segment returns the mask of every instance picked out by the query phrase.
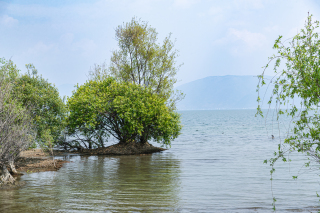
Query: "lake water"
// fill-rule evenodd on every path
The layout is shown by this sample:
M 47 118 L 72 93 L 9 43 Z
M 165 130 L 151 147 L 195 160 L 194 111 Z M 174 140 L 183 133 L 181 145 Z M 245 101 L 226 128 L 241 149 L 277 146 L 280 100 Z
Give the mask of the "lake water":
M 89 157 L 72 155 L 57 158 L 70 160 L 59 171 L 27 174 L 20 179 L 28 184 L 17 190 L 0 191 L 0 212 L 148 212 L 272 212 L 272 195 L 270 177 L 270 165 L 262 164 L 264 160 L 270 158 L 277 147 L 279 140 L 279 129 L 284 132 L 288 119 L 284 119 L 279 125 L 272 123 L 270 119 L 265 123 L 264 119 L 254 117 L 255 110 L 220 110 L 215 111 L 182 111 L 182 122 L 184 126 L 180 137 L 172 142 L 172 147 L 167 151 L 150 155 L 132 156 L 93 156 Z M 276 207 L 278 212 L 315 212 L 314 207 L 319 205 L 319 199 L 316 195 L 316 191 L 320 192 L 318 169 L 317 164 L 310 169 L 303 169 L 304 157 L 292 155 L 292 163 L 278 163 L 272 184 L 273 195 L 277 198 Z M 291 176 L 300 174 L 297 180 L 293 180 Z M 275 135 L 275 139 L 271 140 L 271 134 Z

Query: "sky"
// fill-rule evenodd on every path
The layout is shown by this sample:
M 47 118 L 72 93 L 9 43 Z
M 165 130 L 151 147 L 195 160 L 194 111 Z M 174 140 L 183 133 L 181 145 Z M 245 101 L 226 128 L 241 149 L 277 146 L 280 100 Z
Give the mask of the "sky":
M 88 78 L 88 72 L 94 64 L 109 63 L 112 51 L 117 50 L 117 42 L 115 38 L 115 29 L 120 25 L 126 22 L 130 22 L 133 17 L 140 18 L 156 29 L 159 34 L 159 43 L 172 32 L 172 38 L 176 40 L 175 47 L 179 52 L 177 64 L 183 64 L 177 75 L 177 86 L 209 76 L 240 75 L 258 75 L 262 73 L 262 68 L 268 61 L 268 57 L 275 53 L 272 47 L 275 40 L 281 35 L 285 38 L 289 38 L 297 34 L 304 25 L 309 11 L 315 20 L 320 20 L 320 2 L 316 0 L 89 0 L 57 0 L 53 1 L 33 0 L 20 0 L 4 1 L 0 0 L 0 57 L 13 60 L 22 72 L 26 72 L 25 64 L 33 63 L 43 77 L 57 86 L 61 94 L 70 96 L 75 84 L 83 84 Z M 271 69 L 265 74 L 272 75 Z

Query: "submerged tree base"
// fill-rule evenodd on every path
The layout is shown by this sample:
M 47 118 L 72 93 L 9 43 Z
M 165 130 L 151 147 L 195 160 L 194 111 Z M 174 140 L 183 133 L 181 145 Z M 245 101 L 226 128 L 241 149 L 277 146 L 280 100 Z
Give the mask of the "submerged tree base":
M 18 188 L 26 184 L 24 181 L 19 181 L 19 177 L 25 173 L 43 172 L 48 171 L 57 171 L 62 167 L 64 163 L 68 163 L 70 161 L 65 161 L 57 159 L 56 158 L 54 162 L 49 156 L 51 154 L 44 152 L 40 149 L 32 149 L 34 150 L 29 150 L 21 152 L 20 156 L 15 161 L 15 166 L 16 170 L 14 172 L 8 165 L 7 171 L 3 171 L 3 168 L 0 172 L 0 190 L 6 190 L 11 189 Z M 8 179 L 9 175 L 7 172 L 8 171 L 11 170 L 10 172 L 11 178 Z M 10 180 L 12 181 L 7 181 L 7 179 Z M 6 181 L 1 180 L 5 179 Z
M 103 148 L 92 149 L 88 149 L 82 150 L 81 154 L 92 155 L 131 155 L 144 154 L 148 154 L 165 151 L 166 149 L 158 147 L 154 147 L 154 146 L 148 143 L 143 144 L 139 143 L 119 143 L 114 145 L 113 145 Z
M 27 183 L 24 181 L 15 181 L 14 183 L 10 184 L 0 184 L 0 190 L 4 190 L 15 189 L 25 185 Z

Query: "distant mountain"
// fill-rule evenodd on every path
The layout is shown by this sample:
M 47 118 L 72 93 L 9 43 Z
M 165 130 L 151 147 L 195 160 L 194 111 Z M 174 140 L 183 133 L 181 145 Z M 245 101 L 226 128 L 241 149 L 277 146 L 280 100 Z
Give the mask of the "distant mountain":
M 258 95 L 256 91 L 258 80 L 257 76 L 240 76 L 228 75 L 226 76 L 212 76 L 201 79 L 187 83 L 176 88 L 177 89 L 182 91 L 186 95 L 184 100 L 178 103 L 178 110 L 200 110 L 223 109 L 257 109 L 257 99 Z M 266 97 L 270 97 L 272 88 L 268 89 Z M 262 108 L 268 108 L 266 100 Z M 267 88 L 263 88 L 262 93 L 264 94 Z

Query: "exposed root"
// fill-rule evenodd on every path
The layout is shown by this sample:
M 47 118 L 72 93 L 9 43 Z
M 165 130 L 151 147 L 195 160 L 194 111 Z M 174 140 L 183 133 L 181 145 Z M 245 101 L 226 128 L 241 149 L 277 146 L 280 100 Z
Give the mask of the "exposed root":
M 14 184 L 16 180 L 15 179 L 10 173 L 5 165 L 3 165 L 2 168 L 2 170 L 0 178 L 0 185 L 3 185 Z
M 23 174 L 18 172 L 16 169 L 15 165 L 14 164 L 14 160 L 10 160 L 8 166 L 9 166 L 9 170 L 10 174 L 14 176 L 23 175 Z
M 103 148 L 91 149 L 83 150 L 81 153 L 89 155 L 130 155 L 145 154 L 149 154 L 157 152 L 165 151 L 167 149 L 156 147 L 148 143 L 143 144 L 139 143 L 121 143 L 123 144 L 118 143 L 118 144 L 113 145 Z

